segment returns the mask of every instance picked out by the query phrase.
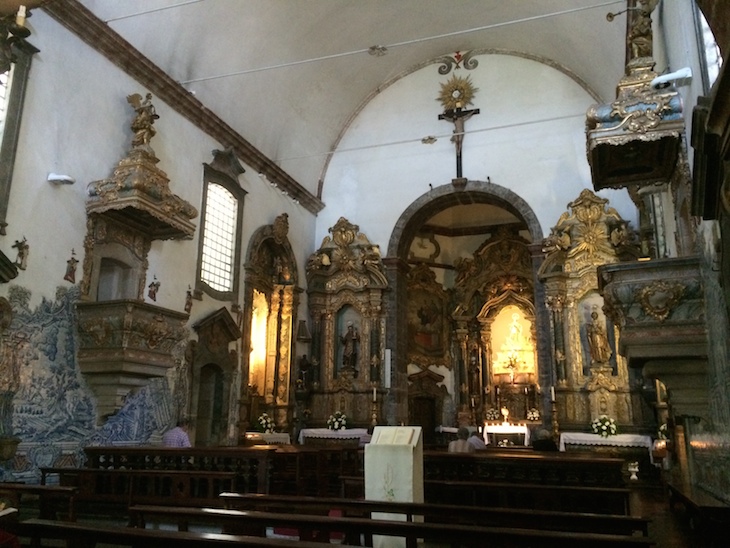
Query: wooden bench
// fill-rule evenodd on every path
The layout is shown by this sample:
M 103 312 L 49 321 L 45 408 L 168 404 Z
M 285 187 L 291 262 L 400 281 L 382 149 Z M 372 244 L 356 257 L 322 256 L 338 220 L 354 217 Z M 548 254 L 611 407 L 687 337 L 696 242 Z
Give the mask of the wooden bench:
M 362 538 L 369 539 L 374 535 L 401 537 L 406 539 L 406 546 L 415 547 L 419 541 L 446 543 L 451 546 L 482 547 L 487 543 L 491 547 L 538 546 L 548 548 L 586 547 L 655 546 L 653 540 L 643 536 L 629 536 L 580 532 L 548 531 L 531 529 L 467 525 L 401 521 L 381 519 L 278 513 L 212 508 L 132 506 L 130 512 L 133 522 L 141 526 L 150 522 L 153 517 L 175 522 L 182 519 L 187 523 L 200 520 L 208 524 L 219 524 L 224 532 L 235 534 L 264 534 L 267 527 L 283 527 L 297 529 L 300 539 L 328 542 L 333 535 L 344 534 L 343 544 L 360 544 Z
M 666 483 L 669 496 L 669 506 L 673 510 L 677 502 L 683 505 L 688 515 L 691 528 L 698 531 L 702 531 L 711 536 L 715 536 L 730 520 L 730 506 L 698 487 L 685 482 L 671 482 Z
M 281 446 L 230 447 L 206 447 L 174 448 L 158 446 L 92 446 L 84 448 L 86 460 L 85 468 L 100 469 L 174 470 L 193 471 L 234 472 L 236 476 L 236 491 L 268 493 L 272 454 Z
M 26 496 L 37 498 L 38 502 L 39 518 L 58 520 L 60 516 L 69 521 L 76 521 L 76 509 L 75 502 L 79 488 L 68 486 L 54 486 L 20 483 L 0 482 L 0 498 L 5 498 L 11 507 L 22 508 L 22 499 Z
M 344 516 L 369 517 L 375 512 L 403 515 L 407 521 L 414 521 L 414 516 L 418 516 L 424 521 L 434 523 L 455 523 L 501 527 L 519 527 L 563 531 L 605 533 L 648 536 L 649 518 L 619 515 L 567 512 L 486 507 L 479 507 L 407 502 L 397 502 L 314 497 L 221 493 L 220 497 L 224 502 L 226 508 L 290 513 L 327 515 L 332 509 L 341 511 Z
M 631 515 L 630 506 L 631 489 L 622 488 L 519 484 L 492 482 L 466 481 L 450 481 L 432 480 L 424 482 L 424 496 L 426 502 L 439 502 L 462 505 L 541 510 L 556 510 L 568 512 L 578 511 L 592 513 L 624 515 Z
M 464 480 L 486 482 L 490 481 L 517 484 L 521 483 L 551 485 L 595 487 L 626 487 L 626 481 L 623 471 L 624 459 L 594 456 L 577 453 L 568 453 L 542 452 L 531 450 L 491 449 L 472 453 L 450 453 L 442 451 L 424 451 L 424 480 Z
M 121 504 L 125 506 L 136 503 L 159 504 L 173 503 L 179 505 L 215 505 L 220 504 L 219 493 L 230 490 L 236 483 L 236 474 L 232 472 L 223 472 L 192 470 L 144 470 L 69 468 L 42 468 L 42 481 L 47 481 L 49 475 L 58 473 L 61 486 L 72 486 L 78 490 L 77 500 L 85 502 Z
M 310 548 L 324 548 L 331 545 L 322 543 L 217 533 L 193 532 L 185 532 L 83 524 L 40 519 L 30 519 L 11 524 L 8 531 L 19 537 L 31 539 L 31 546 L 39 546 L 40 540 L 64 540 L 74 548 L 93 548 L 98 543 L 137 547 L 174 548 L 185 547 L 200 548 L 232 546 Z

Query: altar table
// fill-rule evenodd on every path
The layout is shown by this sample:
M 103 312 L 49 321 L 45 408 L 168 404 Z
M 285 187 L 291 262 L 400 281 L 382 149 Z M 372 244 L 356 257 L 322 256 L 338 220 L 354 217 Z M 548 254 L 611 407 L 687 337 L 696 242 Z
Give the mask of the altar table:
M 250 438 L 254 439 L 259 437 L 267 444 L 291 444 L 290 435 L 287 433 L 276 433 L 246 432 L 246 438 Z
M 485 444 L 497 444 L 499 440 L 499 435 L 512 435 L 516 434 L 522 436 L 524 441 L 523 446 L 530 446 L 530 430 L 526 425 L 512 424 L 486 424 L 484 431 Z
M 571 432 L 564 432 L 560 434 L 560 440 L 559 447 L 560 451 L 566 451 L 566 444 L 596 446 L 633 447 L 645 447 L 649 453 L 650 461 L 653 465 L 653 458 L 652 451 L 653 443 L 651 437 L 647 435 L 631 434 L 619 434 L 606 437 L 591 433 Z
M 306 439 L 309 438 L 315 439 L 348 440 L 358 439 L 361 446 L 369 442 L 371 437 L 368 433 L 367 429 L 357 428 L 338 430 L 333 430 L 326 428 L 301 429 L 298 439 L 299 444 L 306 444 Z

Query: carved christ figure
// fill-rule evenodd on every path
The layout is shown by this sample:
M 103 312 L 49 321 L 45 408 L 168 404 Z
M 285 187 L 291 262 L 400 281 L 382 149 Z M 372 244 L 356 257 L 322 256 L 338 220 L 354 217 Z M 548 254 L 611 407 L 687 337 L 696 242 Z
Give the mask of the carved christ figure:
M 474 115 L 479 113 L 479 109 L 465 110 L 461 108 L 456 108 L 447 110 L 439 116 L 439 120 L 446 120 L 452 122 L 455 126 L 451 140 L 455 144 L 456 152 L 457 178 L 462 178 L 462 147 L 465 130 L 465 121 Z

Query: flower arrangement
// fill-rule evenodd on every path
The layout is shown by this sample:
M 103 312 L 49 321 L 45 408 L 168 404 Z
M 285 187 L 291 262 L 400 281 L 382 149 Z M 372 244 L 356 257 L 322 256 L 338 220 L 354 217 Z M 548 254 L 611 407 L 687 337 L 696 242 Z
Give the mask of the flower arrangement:
M 528 421 L 536 421 L 540 420 L 540 413 L 538 409 L 536 408 L 532 408 L 527 411 L 526 417 Z
M 500 411 L 493 407 L 491 407 L 486 411 L 485 416 L 486 420 L 491 421 L 495 421 L 500 419 L 501 417 Z
M 339 411 L 337 411 L 329 417 L 327 423 L 329 429 L 334 430 L 341 430 L 347 428 L 347 419 L 346 415 Z
M 601 435 L 603 437 L 607 437 L 611 435 L 615 435 L 618 433 L 618 429 L 614 419 L 610 418 L 606 415 L 602 415 L 592 421 L 591 426 L 593 433 Z
M 266 433 L 274 433 L 274 420 L 266 413 L 262 413 L 258 418 L 257 422 L 259 431 Z
M 664 423 L 659 427 L 658 432 L 658 439 L 665 440 L 669 439 L 668 438 L 668 423 Z

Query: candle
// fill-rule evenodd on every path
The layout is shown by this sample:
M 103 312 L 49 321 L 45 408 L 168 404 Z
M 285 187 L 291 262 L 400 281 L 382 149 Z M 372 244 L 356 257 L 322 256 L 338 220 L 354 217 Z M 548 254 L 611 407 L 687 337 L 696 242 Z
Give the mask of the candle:
M 26 16 L 26 8 L 24 5 L 20 5 L 16 16 L 16 23 L 19 27 L 23 27 L 24 25 L 25 20 Z
M 475 401 L 474 397 L 471 397 L 471 405 L 473 409 L 475 406 Z
M 551 402 L 557 401 L 555 399 L 555 393 L 554 386 L 551 386 L 550 389 L 551 398 Z
M 372 401 L 375 402 L 377 401 L 377 396 L 376 387 L 373 387 Z

